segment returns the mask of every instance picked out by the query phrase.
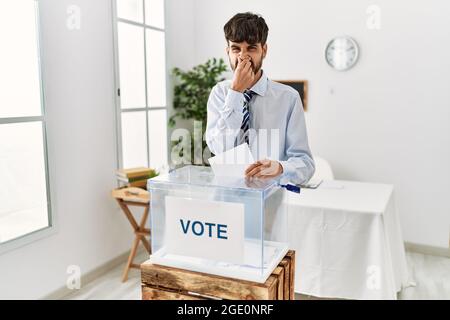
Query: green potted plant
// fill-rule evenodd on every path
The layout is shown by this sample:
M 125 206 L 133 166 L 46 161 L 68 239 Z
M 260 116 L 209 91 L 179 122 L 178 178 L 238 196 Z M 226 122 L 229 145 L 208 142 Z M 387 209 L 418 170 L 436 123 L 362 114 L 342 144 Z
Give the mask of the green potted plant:
M 219 59 L 213 58 L 204 63 L 196 66 L 190 70 L 184 71 L 176 67 L 172 71 L 173 75 L 178 79 L 174 88 L 174 99 L 173 104 L 174 112 L 169 119 L 169 127 L 175 127 L 177 118 L 186 119 L 196 121 L 201 121 L 202 125 L 202 137 L 206 129 L 207 115 L 207 103 L 211 89 L 215 86 L 216 83 L 226 79 L 222 77 L 223 72 L 227 71 L 227 67 L 222 58 Z M 207 148 L 206 143 L 202 140 L 202 151 Z M 194 148 L 191 148 L 191 161 L 193 158 L 193 152 Z M 183 149 L 180 149 L 180 156 L 183 156 Z M 180 141 L 175 141 L 174 146 L 182 142 Z M 195 136 L 191 132 L 191 139 Z

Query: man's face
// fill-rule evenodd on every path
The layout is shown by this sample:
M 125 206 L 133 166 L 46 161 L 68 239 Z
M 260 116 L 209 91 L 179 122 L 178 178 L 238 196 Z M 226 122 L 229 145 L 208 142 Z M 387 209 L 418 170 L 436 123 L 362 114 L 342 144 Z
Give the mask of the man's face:
M 248 44 L 246 41 L 239 43 L 229 41 L 229 44 L 226 49 L 227 54 L 229 58 L 230 65 L 233 71 L 236 69 L 239 59 L 242 59 L 247 56 L 250 57 L 251 65 L 252 69 L 255 74 L 260 70 L 262 66 L 262 62 L 266 55 L 267 49 L 267 43 L 263 47 L 261 43 L 253 44 Z

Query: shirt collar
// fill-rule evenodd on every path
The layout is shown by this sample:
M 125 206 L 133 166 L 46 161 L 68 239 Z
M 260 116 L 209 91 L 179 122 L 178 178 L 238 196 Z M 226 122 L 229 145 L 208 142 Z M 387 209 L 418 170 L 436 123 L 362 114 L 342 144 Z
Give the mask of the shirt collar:
M 268 80 L 267 76 L 263 70 L 262 68 L 261 70 L 262 74 L 260 78 L 250 89 L 260 96 L 264 96 L 267 90 Z

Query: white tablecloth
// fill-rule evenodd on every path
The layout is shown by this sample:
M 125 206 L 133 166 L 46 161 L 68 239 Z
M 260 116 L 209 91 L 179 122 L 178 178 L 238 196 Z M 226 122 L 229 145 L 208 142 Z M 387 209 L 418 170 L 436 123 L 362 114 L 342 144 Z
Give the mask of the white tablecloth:
M 289 235 L 290 247 L 296 251 L 296 265 L 295 292 L 321 297 L 329 297 L 355 299 L 396 299 L 396 294 L 408 281 L 405 253 L 399 220 L 395 205 L 392 185 L 333 180 L 323 182 L 318 189 L 302 189 L 300 195 L 288 191 L 286 200 L 288 204 L 289 218 Z

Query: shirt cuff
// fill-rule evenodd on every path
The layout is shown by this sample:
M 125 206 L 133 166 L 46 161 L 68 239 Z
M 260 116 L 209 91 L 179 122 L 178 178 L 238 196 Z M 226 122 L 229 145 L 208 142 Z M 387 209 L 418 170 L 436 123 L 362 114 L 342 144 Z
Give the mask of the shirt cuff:
M 243 93 L 236 91 L 232 89 L 229 89 L 227 95 L 225 99 L 225 104 L 228 108 L 230 113 L 233 111 L 242 112 L 242 110 L 244 102 L 244 97 Z
M 287 161 L 279 161 L 283 169 L 283 176 L 289 179 L 293 178 L 294 175 L 295 177 L 296 169 L 292 164 Z

